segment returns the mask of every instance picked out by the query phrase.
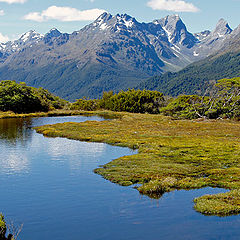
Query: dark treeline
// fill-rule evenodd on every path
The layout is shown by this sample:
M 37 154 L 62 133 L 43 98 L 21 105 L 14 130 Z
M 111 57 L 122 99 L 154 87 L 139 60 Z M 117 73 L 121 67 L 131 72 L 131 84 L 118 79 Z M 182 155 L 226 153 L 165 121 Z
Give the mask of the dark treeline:
M 93 100 L 80 99 L 71 105 L 71 110 L 87 110 L 92 111 L 102 109 L 117 111 L 122 111 L 138 113 L 161 113 L 165 115 L 180 119 L 211 118 L 209 119 L 224 118 L 240 118 L 240 78 L 233 78 L 231 79 L 223 79 L 218 81 L 218 83 L 212 86 L 206 91 L 205 96 L 191 95 L 181 95 L 175 98 L 170 98 L 157 91 L 143 90 L 137 90 L 131 89 L 127 91 L 122 91 L 114 94 L 112 91 L 104 93 L 102 98 Z
M 61 109 L 68 102 L 52 94 L 43 88 L 39 88 L 39 89 L 27 86 L 25 83 L 19 83 L 19 84 L 14 81 L 7 80 L 0 82 L 0 111 L 12 111 L 16 113 L 28 113 L 44 111 L 44 112 L 55 109 Z

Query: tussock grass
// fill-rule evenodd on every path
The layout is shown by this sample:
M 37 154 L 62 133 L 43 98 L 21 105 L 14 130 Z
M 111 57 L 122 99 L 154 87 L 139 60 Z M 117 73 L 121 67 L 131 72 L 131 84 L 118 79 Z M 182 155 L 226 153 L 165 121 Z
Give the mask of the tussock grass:
M 238 214 L 240 213 L 240 190 L 238 189 L 239 190 L 234 190 L 227 193 L 223 193 L 214 195 L 206 195 L 202 197 L 198 198 L 194 200 L 195 204 L 195 209 L 200 212 L 206 215 L 210 215 L 227 216 L 231 215 Z
M 119 113 L 113 113 L 117 119 L 99 122 L 93 121 L 89 121 L 82 123 L 67 123 L 44 126 L 36 128 L 38 132 L 51 137 L 64 137 L 83 141 L 102 142 L 118 146 L 123 146 L 138 150 L 138 154 L 130 156 L 125 156 L 115 160 L 95 170 L 96 173 L 113 182 L 122 185 L 127 186 L 138 183 L 142 185 L 138 188 L 140 193 L 149 195 L 151 197 L 160 197 L 164 192 L 168 192 L 176 189 L 195 189 L 205 187 L 219 187 L 233 190 L 240 189 L 240 123 L 228 120 L 197 121 L 183 120 L 173 120 L 170 118 L 159 115 L 141 114 Z M 196 200 L 196 210 L 205 214 L 222 215 L 237 213 L 240 206 L 235 202 L 228 204 L 229 197 L 226 201 L 221 198 L 213 199 L 203 204 L 206 199 L 200 201 Z M 213 204 L 225 206 L 225 208 L 216 208 Z M 107 114 L 112 116 L 112 112 L 105 112 L 101 115 Z M 239 196 L 239 191 L 236 191 L 234 196 Z M 235 207 L 235 212 L 231 209 Z

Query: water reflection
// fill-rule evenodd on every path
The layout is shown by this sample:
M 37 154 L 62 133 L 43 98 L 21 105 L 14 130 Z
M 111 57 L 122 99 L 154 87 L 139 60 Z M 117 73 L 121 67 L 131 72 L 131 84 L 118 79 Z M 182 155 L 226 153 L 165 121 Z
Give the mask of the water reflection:
M 0 119 L 0 141 L 3 141 L 7 143 L 8 144 L 15 145 L 18 143 L 24 146 L 27 142 L 31 138 L 32 132 L 30 128 L 32 124 L 32 119 L 30 118 L 27 118 L 23 119 Z
M 102 154 L 106 149 L 106 145 L 102 143 L 91 143 L 81 142 L 81 144 L 77 141 L 72 140 L 68 140 L 61 138 L 54 138 L 56 139 L 52 139 L 51 144 L 48 144 L 48 148 L 47 151 L 49 155 L 53 161 L 60 161 L 64 159 L 68 158 L 69 162 L 69 168 L 72 170 L 79 170 L 83 165 L 88 163 L 91 159 L 95 159 L 100 158 Z M 81 154 L 78 153 L 80 152 Z
M 7 156 L 7 160 L 4 156 L 4 158 L 0 158 L 0 163 L 1 169 L 0 167 L 0 172 L 3 173 L 10 175 L 19 174 L 25 174 L 29 172 L 29 161 L 27 156 L 23 154 L 9 153 Z
M 30 171 L 33 159 L 40 157 L 43 159 L 51 159 L 51 161 L 66 161 L 66 157 L 68 160 L 70 169 L 76 169 L 81 167 L 84 156 L 94 157 L 101 156 L 101 152 L 105 150 L 104 144 L 90 143 L 88 146 L 86 142 L 81 144 L 79 141 L 73 141 L 61 138 L 51 138 L 47 139 L 33 131 L 32 127 L 47 124 L 62 123 L 67 121 L 76 122 L 81 122 L 87 120 L 103 120 L 103 118 L 95 117 L 72 116 L 70 117 L 54 117 L 11 119 L 0 119 L 0 149 L 1 153 L 0 164 L 0 173 L 11 175 L 18 174 L 26 174 Z M 78 156 L 80 151 L 83 153 L 81 159 Z
M 79 141 L 65 141 L 65 139 L 61 138 L 56 138 L 52 141 L 50 146 L 48 146 L 48 153 L 52 156 L 57 156 L 55 157 L 62 156 L 75 156 L 80 152 L 78 151 L 82 151 L 83 156 L 96 157 L 101 155 L 105 148 L 105 144 L 101 143 L 90 143 L 83 142 L 79 145 Z

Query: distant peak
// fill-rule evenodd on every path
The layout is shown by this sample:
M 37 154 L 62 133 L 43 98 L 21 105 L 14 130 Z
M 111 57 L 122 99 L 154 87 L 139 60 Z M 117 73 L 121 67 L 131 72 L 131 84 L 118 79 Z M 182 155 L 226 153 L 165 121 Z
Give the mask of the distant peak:
M 232 30 L 229 25 L 227 21 L 225 19 L 221 18 L 218 22 L 214 31 L 213 30 L 213 34 L 218 34 L 220 36 L 227 35 L 225 34 L 229 34 L 233 31 Z
M 57 28 L 53 28 L 49 30 L 51 31 L 50 32 L 54 31 L 58 31 L 58 29 Z
M 182 26 L 184 25 L 185 26 L 181 19 L 179 15 L 175 14 L 173 15 L 167 15 L 166 17 L 159 19 L 153 21 L 154 24 L 159 24 L 163 27 L 167 27 L 174 28 L 178 25 L 182 25 Z
M 170 21 L 177 21 L 181 20 L 180 16 L 177 14 L 173 14 L 175 15 L 168 15 L 162 19 L 164 19 Z
M 95 21 L 95 22 L 104 21 L 110 20 L 113 16 L 109 13 L 107 12 L 105 12 L 101 14 Z
M 138 23 L 136 19 L 133 17 L 127 14 L 117 14 L 114 18 L 116 19 L 116 23 L 120 25 L 124 26 L 128 28 L 132 28 L 134 26 Z
M 51 30 L 47 33 L 57 32 L 60 33 L 60 32 L 57 28 L 54 28 L 50 29 Z
M 28 35 L 29 36 L 31 34 L 35 34 L 37 32 L 35 30 L 31 30 L 27 32 L 23 34 L 22 33 L 22 37 Z
M 47 32 L 45 36 L 50 37 L 57 37 L 61 35 L 61 33 L 58 29 L 54 28 L 50 29 L 50 31 L 48 33 Z
M 227 23 L 228 22 L 224 19 L 222 18 L 218 21 L 217 25 L 226 25 Z
M 126 14 L 118 14 L 115 16 L 116 18 L 129 19 L 133 19 L 133 17 L 125 13 Z
M 38 33 L 34 30 L 31 30 L 21 35 L 20 40 L 23 40 L 21 41 L 26 42 L 31 39 L 34 40 L 32 39 L 41 38 L 42 36 L 42 35 Z

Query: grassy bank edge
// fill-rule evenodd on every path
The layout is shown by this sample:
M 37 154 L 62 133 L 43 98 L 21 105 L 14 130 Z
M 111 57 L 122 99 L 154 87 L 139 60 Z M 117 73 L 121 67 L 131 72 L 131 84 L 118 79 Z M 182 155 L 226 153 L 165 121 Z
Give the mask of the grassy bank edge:
M 64 116 L 72 116 L 76 115 L 93 116 L 98 116 L 106 118 L 117 118 L 120 116 L 113 112 L 107 111 L 92 111 L 74 110 L 53 110 L 55 111 L 43 112 L 30 113 L 22 114 L 17 114 L 10 111 L 6 112 L 1 112 L 0 110 L 0 119 L 18 118 L 22 118 L 41 117 L 45 117 Z

